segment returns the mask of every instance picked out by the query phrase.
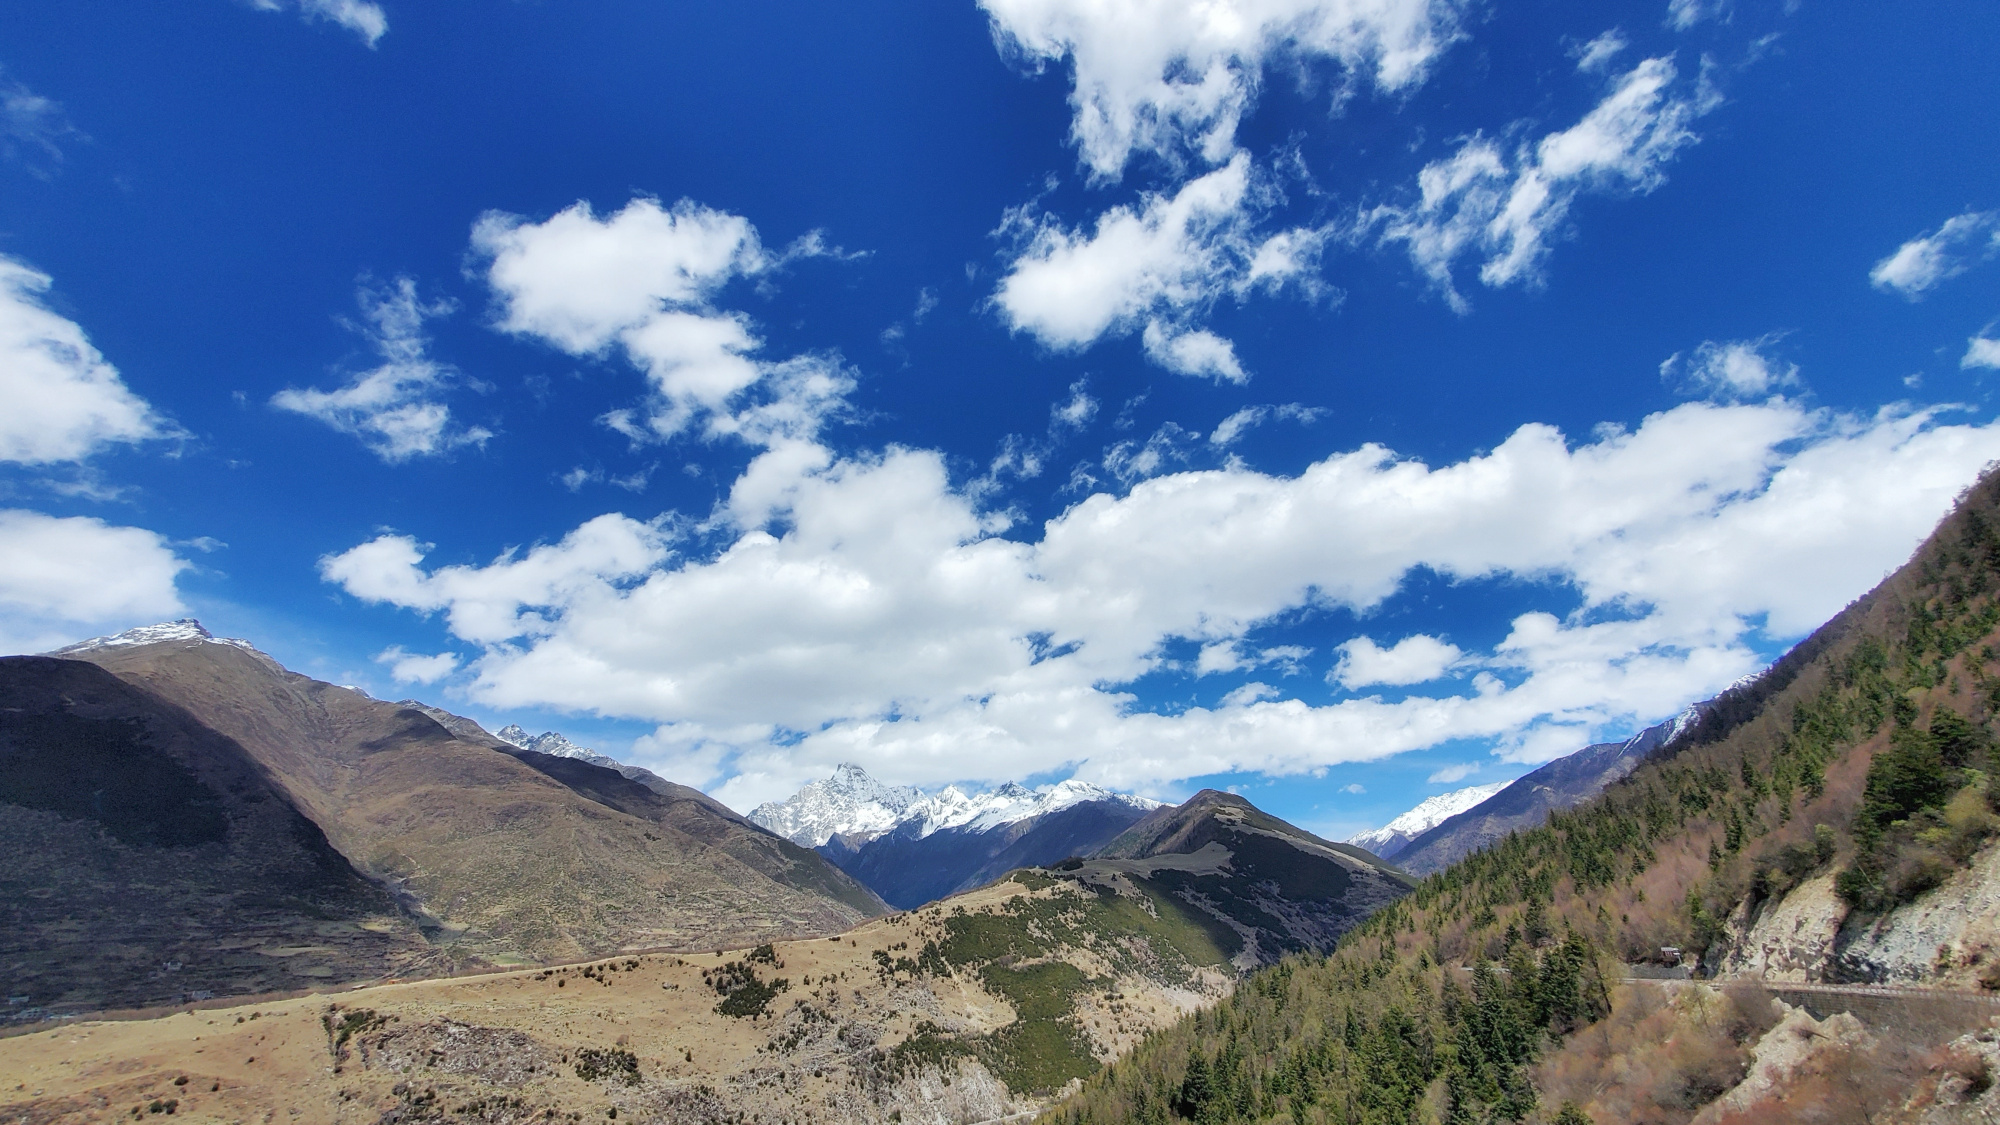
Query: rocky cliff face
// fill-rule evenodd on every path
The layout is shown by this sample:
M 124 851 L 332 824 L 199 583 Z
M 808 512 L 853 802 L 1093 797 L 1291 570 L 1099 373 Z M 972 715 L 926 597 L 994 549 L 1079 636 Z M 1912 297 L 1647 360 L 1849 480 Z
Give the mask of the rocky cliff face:
M 1857 982 L 1965 989 L 1979 989 L 1986 980 L 2000 983 L 2000 844 L 1991 844 L 1966 868 L 1912 902 L 1879 917 L 1856 917 L 1835 892 L 1831 872 L 1805 881 L 1780 898 L 1741 904 L 1727 922 L 1724 939 L 1711 949 L 1703 969 L 1717 977 L 1754 976 L 1780 982 Z

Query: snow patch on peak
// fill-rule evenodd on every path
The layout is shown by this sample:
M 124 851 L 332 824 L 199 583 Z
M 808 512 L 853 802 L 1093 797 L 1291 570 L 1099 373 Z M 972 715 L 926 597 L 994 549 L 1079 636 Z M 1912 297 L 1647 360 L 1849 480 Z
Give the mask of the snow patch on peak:
M 559 732 L 548 731 L 532 736 L 518 724 L 511 724 L 494 734 L 502 741 L 520 748 L 559 757 L 581 760 L 595 764 L 614 763 L 616 761 L 589 748 L 577 746 Z
M 1504 781 L 1469 787 L 1430 797 L 1380 828 L 1355 835 L 1347 841 L 1387 859 L 1405 844 L 1451 817 L 1475 807 L 1505 788 L 1511 782 Z
M 871 777 L 859 765 L 841 764 L 830 779 L 810 783 L 786 801 L 766 803 L 749 813 L 750 820 L 804 846 L 819 847 L 835 836 L 871 837 L 898 830 L 922 838 L 946 829 L 988 830 L 1090 801 L 1117 801 L 1145 811 L 1159 806 L 1160 802 L 1115 792 L 1075 779 L 1035 789 L 1010 781 L 984 793 L 969 793 L 953 784 L 929 796 L 916 788 L 885 785 Z
M 196 619 L 189 618 L 137 627 L 115 634 L 92 638 L 54 650 L 50 655 L 70 655 L 106 649 L 181 642 L 226 644 L 259 655 L 264 655 L 246 640 L 235 638 L 219 638 L 214 636 Z
M 875 780 L 859 764 L 841 763 L 829 779 L 809 783 L 784 802 L 766 802 L 747 815 L 749 820 L 805 847 L 819 847 L 836 835 L 875 835 L 897 826 L 911 807 L 924 799 L 922 792 L 914 787 L 891 786 Z

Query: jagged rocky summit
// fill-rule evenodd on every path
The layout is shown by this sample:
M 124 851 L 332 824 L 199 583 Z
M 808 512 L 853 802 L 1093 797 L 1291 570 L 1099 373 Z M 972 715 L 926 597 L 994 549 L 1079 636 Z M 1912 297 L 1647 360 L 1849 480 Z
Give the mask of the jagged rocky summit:
M 810 846 L 894 906 L 907 909 L 990 882 L 1011 870 L 1092 854 L 1161 803 L 1074 780 L 1032 789 L 1010 782 L 989 791 L 970 793 L 954 785 L 930 796 L 913 787 L 885 785 L 856 764 L 842 764 L 829 779 L 810 783 L 790 799 L 760 806 L 749 819 L 799 844 Z
M 874 778 L 858 765 L 843 762 L 827 780 L 811 782 L 784 802 L 769 802 L 750 812 L 749 819 L 803 846 L 820 848 L 839 836 L 853 846 L 895 831 L 923 838 L 945 829 L 989 830 L 1090 802 L 1109 802 L 1147 813 L 1162 803 L 1072 779 L 1033 789 L 1010 781 L 990 791 L 969 793 L 954 784 L 931 796 L 914 787 L 888 785 Z

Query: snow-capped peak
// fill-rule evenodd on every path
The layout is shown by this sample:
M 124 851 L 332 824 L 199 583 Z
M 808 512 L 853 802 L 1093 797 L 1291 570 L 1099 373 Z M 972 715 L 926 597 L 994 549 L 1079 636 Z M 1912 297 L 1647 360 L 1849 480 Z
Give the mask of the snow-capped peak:
M 750 820 L 805 846 L 820 847 L 835 835 L 873 836 L 892 831 L 909 831 L 921 838 L 941 830 L 957 828 L 983 831 L 1090 801 L 1118 801 L 1146 811 L 1159 805 L 1157 801 L 1113 792 L 1085 782 L 1073 780 L 1033 789 L 1011 781 L 986 792 L 970 794 L 953 784 L 930 796 L 913 787 L 888 786 L 872 778 L 859 766 L 843 763 L 829 780 L 812 782 L 787 801 L 766 803 L 749 814 Z
M 547 731 L 539 735 L 529 735 L 526 730 L 517 724 L 511 724 L 495 733 L 495 737 L 517 747 L 554 756 L 598 763 L 616 761 L 592 749 L 578 746 L 557 731 Z
M 877 781 L 858 765 L 842 762 L 829 779 L 811 782 L 785 801 L 764 803 L 747 815 L 751 821 L 806 847 L 822 846 L 835 835 L 878 834 L 897 825 L 910 807 L 924 798 L 920 790 L 913 787 L 890 786 Z
M 109 648 L 127 647 L 172 642 L 199 642 L 221 643 L 256 652 L 248 641 L 232 638 L 216 638 L 195 619 L 189 618 L 133 628 L 116 634 L 88 639 L 56 650 L 51 655 L 73 654 Z
M 1494 783 L 1469 787 L 1430 797 L 1380 828 L 1358 834 L 1347 841 L 1386 858 L 1392 856 L 1400 847 L 1451 817 L 1475 807 L 1503 789 L 1510 783 L 1503 781 Z

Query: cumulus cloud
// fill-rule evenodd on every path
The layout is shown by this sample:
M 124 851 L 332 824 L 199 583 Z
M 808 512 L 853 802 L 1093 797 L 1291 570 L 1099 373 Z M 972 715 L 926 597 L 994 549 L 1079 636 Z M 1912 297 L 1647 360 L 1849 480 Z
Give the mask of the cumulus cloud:
M 89 517 L 57 518 L 30 510 L 0 510 L 0 653 L 45 651 L 93 635 L 176 616 L 185 610 L 175 586 L 178 575 L 190 566 L 161 535 L 145 529 L 112 525 Z
M 412 537 L 387 534 L 324 560 L 323 575 L 357 597 L 443 615 L 454 636 L 483 650 L 471 665 L 473 698 L 499 707 L 546 706 L 657 721 L 649 749 L 740 806 L 783 793 L 839 760 L 928 784 L 986 772 L 995 780 L 1079 763 L 1078 776 L 1105 784 L 1148 786 L 1232 769 L 1286 775 L 1472 738 L 1513 760 L 1538 760 L 1668 713 L 1757 668 L 1753 630 L 1800 636 L 1899 565 L 1981 467 L 2000 454 L 2000 424 L 1954 426 L 1923 412 L 1851 418 L 1777 399 L 1753 404 L 1692 402 L 1575 445 L 1549 425 L 1525 425 L 1489 452 L 1436 468 L 1373 445 L 1328 456 L 1292 477 L 1242 467 L 1158 473 L 1121 495 L 1091 495 L 1022 540 L 999 536 L 972 494 L 952 486 L 941 453 L 899 447 L 855 458 L 798 449 L 759 486 L 756 462 L 735 488 L 763 492 L 720 548 L 679 555 L 665 526 L 603 515 L 563 540 L 480 564 L 433 565 Z M 1570 616 L 1525 612 L 1493 649 L 1463 655 L 1480 673 L 1390 702 L 1373 695 L 1316 706 L 1280 693 L 1162 714 L 1141 709 L 1123 686 L 1168 664 L 1165 645 L 1178 638 L 1200 644 L 1214 668 L 1247 661 L 1241 642 L 1258 625 L 1309 607 L 1369 611 L 1419 567 L 1454 581 L 1513 576 L 1566 582 L 1583 607 Z M 1399 646 L 1344 649 L 1381 663 Z
M 430 655 L 408 653 L 400 646 L 391 646 L 375 656 L 376 662 L 387 665 L 393 679 L 400 683 L 432 684 L 451 674 L 459 666 L 460 658 L 456 653 L 446 652 Z
M 1083 164 L 1096 179 L 1117 179 L 1134 152 L 1151 153 L 1175 164 L 1191 156 L 1210 164 L 1225 162 L 1235 151 L 1237 125 L 1254 101 L 1266 65 L 1330 61 L 1344 70 L 1349 86 L 1367 82 L 1390 92 L 1420 83 L 1435 56 L 1457 36 L 1459 4 L 1444 0 L 1139 0 L 1133 3 L 1107 3 L 1102 0 L 981 0 L 1001 46 L 1036 67 L 1069 60 L 1073 67 L 1071 135 Z
M 654 395 L 642 408 L 613 412 L 604 421 L 635 441 L 665 440 L 703 422 L 709 436 L 731 434 L 764 445 L 808 439 L 842 404 L 853 377 L 831 357 L 797 357 L 778 363 L 756 357 L 762 345 L 747 315 L 714 307 L 713 298 L 730 281 L 766 273 L 793 256 L 838 256 L 815 231 L 782 255 L 768 254 L 749 220 L 684 200 L 669 208 L 643 196 L 601 219 L 583 201 L 539 223 L 511 214 L 491 211 L 476 222 L 472 248 L 486 263 L 486 279 L 498 298 L 498 328 L 517 335 L 537 338 L 569 354 L 603 356 L 615 348 L 648 376 Z
M 1056 430 L 1067 429 L 1081 429 L 1089 424 L 1099 413 L 1100 403 L 1088 393 L 1088 380 L 1080 379 L 1070 385 L 1068 398 L 1051 406 L 1051 428 Z
M 0 461 L 33 464 L 79 461 L 109 446 L 179 435 L 177 431 L 126 386 L 116 369 L 97 351 L 79 325 L 49 309 L 42 298 L 52 284 L 51 277 L 9 257 L 0 256 L 0 399 L 7 404 L 0 412 Z
M 1961 369 L 1983 368 L 2000 369 L 2000 340 L 1980 335 L 1968 339 L 1968 347 L 1961 360 Z
M 1386 649 L 1367 636 L 1354 638 L 1339 646 L 1340 658 L 1329 679 L 1350 691 L 1372 686 L 1406 686 L 1438 680 L 1462 661 L 1465 654 L 1456 646 L 1432 636 L 1418 634 L 1407 637 Z
M 1662 379 L 1698 394 L 1718 399 L 1750 399 L 1762 397 L 1799 382 L 1797 366 L 1772 359 L 1767 353 L 1780 337 L 1775 333 L 1754 340 L 1721 342 L 1705 341 L 1688 354 L 1677 353 L 1661 364 Z
M 2000 211 L 1967 211 L 1948 220 L 1936 230 L 1911 239 L 1877 263 L 1870 272 L 1870 281 L 1879 289 L 1897 293 L 1914 302 L 1941 283 L 1968 271 L 1976 262 L 2000 252 Z
M 357 34 L 369 48 L 373 49 L 388 30 L 387 15 L 381 5 L 370 0 L 297 0 L 296 9 L 306 20 L 331 22 Z M 287 4 L 280 0 L 250 0 L 251 5 L 260 10 L 274 12 L 287 10 Z
M 1115 206 L 1101 215 L 1088 233 L 1025 207 L 1011 210 L 998 233 L 1015 243 L 1008 270 L 994 293 L 993 304 L 1012 331 L 1029 334 L 1055 350 L 1078 350 L 1106 336 L 1141 332 L 1147 357 L 1175 373 L 1240 383 L 1248 378 L 1229 341 L 1192 323 L 1224 297 L 1244 298 L 1254 291 L 1276 292 L 1293 283 L 1313 292 L 1310 276 L 1325 235 L 1301 228 L 1264 236 L 1254 228 L 1262 205 L 1249 158 L 1240 153 L 1223 166 L 1182 184 L 1173 194 L 1149 193 L 1135 206 Z
M 1562 234 L 1575 199 L 1588 192 L 1625 191 L 1648 193 L 1664 181 L 1664 166 L 1682 149 L 1698 140 L 1690 124 L 1716 105 L 1715 95 L 1699 82 L 1695 90 L 1675 93 L 1678 71 L 1670 57 L 1649 58 L 1616 78 L 1604 99 L 1574 126 L 1511 149 L 1481 134 L 1466 140 L 1452 156 L 1431 163 L 1419 172 L 1416 202 L 1378 206 L 1361 215 L 1356 236 L 1374 235 L 1382 245 L 1401 244 L 1416 266 L 1459 312 L 1470 307 L 1453 280 L 1456 263 L 1469 256 L 1479 260 L 1479 279 L 1489 287 L 1539 283 L 1551 242 Z
M 995 295 L 994 301 L 1013 330 L 1032 334 L 1051 348 L 1078 349 L 1113 331 L 1131 331 L 1151 309 L 1189 310 L 1214 301 L 1231 267 L 1223 260 L 1248 248 L 1242 205 L 1250 187 L 1251 164 L 1241 155 L 1222 168 L 1187 182 L 1174 195 L 1148 194 L 1136 208 L 1117 206 L 1100 216 L 1092 233 L 1067 228 L 1049 216 L 1036 217 L 1024 208 L 1011 212 L 1001 231 L 1020 239 L 1022 246 Z
M 450 313 L 451 302 L 423 303 L 418 297 L 413 279 L 400 278 L 385 288 L 362 287 L 356 297 L 367 324 L 358 327 L 383 362 L 370 370 L 354 375 L 345 385 L 333 391 L 289 388 L 272 397 L 271 406 L 318 420 L 343 433 L 354 435 L 385 462 L 396 463 L 422 456 L 435 456 L 466 445 L 482 445 L 494 435 L 485 427 L 456 425 L 442 396 L 457 380 L 454 370 L 429 358 L 423 321 Z
M 1452 784 L 1463 780 L 1478 770 L 1478 765 L 1471 763 L 1460 763 L 1444 767 L 1435 771 L 1426 778 L 1427 784 Z

